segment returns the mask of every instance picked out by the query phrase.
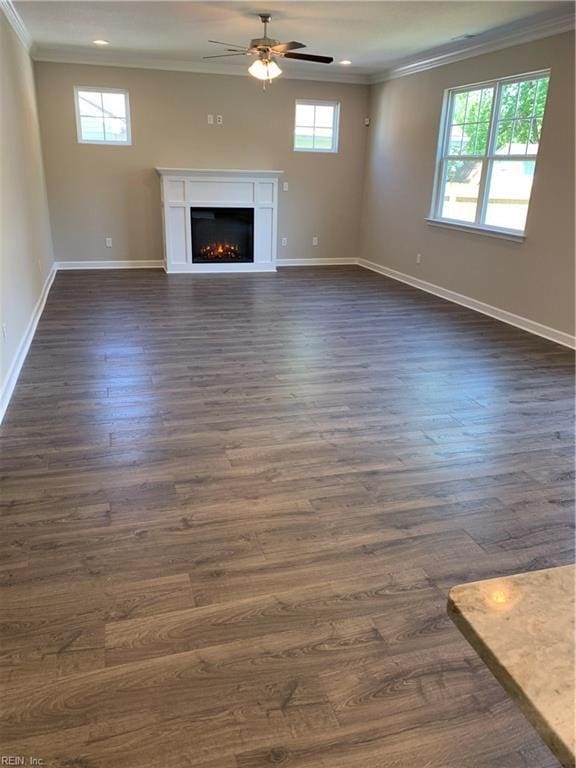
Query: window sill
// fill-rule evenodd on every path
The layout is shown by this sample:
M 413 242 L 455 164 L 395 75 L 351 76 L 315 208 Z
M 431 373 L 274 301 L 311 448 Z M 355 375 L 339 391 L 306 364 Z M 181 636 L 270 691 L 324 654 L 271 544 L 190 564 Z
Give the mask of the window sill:
M 90 140 L 78 139 L 78 144 L 96 145 L 105 146 L 132 146 L 132 143 L 127 141 L 110 141 Z
M 525 242 L 525 233 L 515 233 L 509 230 L 483 227 L 467 224 L 432 218 L 426 218 L 426 222 L 432 226 L 468 232 L 481 235 L 503 239 L 519 243 Z
M 339 150 L 335 149 L 326 149 L 304 148 L 299 148 L 293 147 L 294 152 L 316 153 L 319 154 L 337 154 Z

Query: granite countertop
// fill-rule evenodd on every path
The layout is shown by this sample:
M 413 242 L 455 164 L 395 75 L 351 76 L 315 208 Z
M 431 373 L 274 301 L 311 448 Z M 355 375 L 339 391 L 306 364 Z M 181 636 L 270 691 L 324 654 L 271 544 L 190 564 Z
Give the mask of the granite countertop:
M 450 591 L 448 603 L 449 615 L 498 680 L 512 697 L 563 766 L 575 767 L 575 733 L 574 602 L 576 566 L 565 566 L 456 586 Z

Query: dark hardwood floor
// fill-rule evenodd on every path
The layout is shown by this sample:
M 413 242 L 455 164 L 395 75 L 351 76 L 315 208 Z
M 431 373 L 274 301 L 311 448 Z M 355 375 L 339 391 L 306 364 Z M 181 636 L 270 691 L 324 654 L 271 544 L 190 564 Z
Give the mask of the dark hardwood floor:
M 445 614 L 447 590 L 456 583 L 573 561 L 573 356 L 561 347 L 359 268 L 289 269 L 263 276 L 167 276 L 158 271 L 58 273 L 1 433 L 2 459 L 2 698 L 0 754 L 40 757 L 47 768 L 266 768 L 557 768 L 557 763 Z

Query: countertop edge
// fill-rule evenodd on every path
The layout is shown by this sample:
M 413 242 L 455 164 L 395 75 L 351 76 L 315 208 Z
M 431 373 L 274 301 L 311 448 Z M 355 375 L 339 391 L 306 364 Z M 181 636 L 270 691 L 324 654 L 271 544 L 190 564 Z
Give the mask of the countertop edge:
M 454 600 L 450 589 L 447 605 L 447 614 L 486 665 L 499 684 L 504 688 L 524 715 L 559 761 L 564 768 L 575 768 L 576 763 L 569 745 L 565 744 L 541 713 L 526 696 L 522 689 L 481 638 L 476 632 L 473 626 L 463 615 Z

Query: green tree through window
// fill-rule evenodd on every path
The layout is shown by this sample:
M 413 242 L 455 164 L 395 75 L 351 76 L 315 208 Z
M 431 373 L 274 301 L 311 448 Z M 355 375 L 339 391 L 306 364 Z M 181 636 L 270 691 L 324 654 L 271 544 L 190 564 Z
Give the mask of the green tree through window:
M 446 128 L 441 140 L 441 155 L 437 169 L 433 218 L 464 222 L 486 227 L 495 227 L 519 231 L 524 229 L 548 92 L 549 74 L 543 74 L 499 80 L 474 86 L 449 91 L 446 108 Z

